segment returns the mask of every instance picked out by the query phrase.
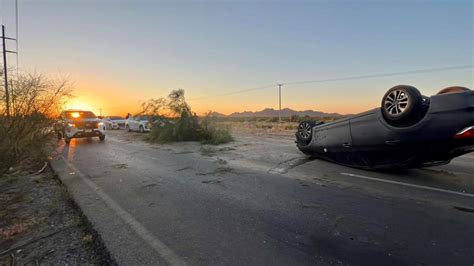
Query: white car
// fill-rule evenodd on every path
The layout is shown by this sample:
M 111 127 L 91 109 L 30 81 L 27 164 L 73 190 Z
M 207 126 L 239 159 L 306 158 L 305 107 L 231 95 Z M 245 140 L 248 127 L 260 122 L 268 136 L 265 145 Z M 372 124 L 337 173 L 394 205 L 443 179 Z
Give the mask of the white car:
M 126 122 L 125 126 L 128 131 L 137 131 L 142 133 L 150 131 L 152 127 L 152 123 L 148 120 L 150 120 L 148 116 L 142 115 L 138 115 L 134 116 L 129 116 Z
M 110 130 L 113 129 L 124 129 L 126 124 L 126 119 L 120 116 L 108 116 L 103 118 L 103 121 L 105 125 L 106 129 Z
M 98 137 L 101 141 L 105 140 L 105 126 L 101 119 L 97 118 L 97 117 L 94 113 L 90 111 L 74 110 L 67 110 L 62 112 L 59 119 L 55 125 L 55 130 L 58 138 L 63 138 L 68 145 L 72 138 Z

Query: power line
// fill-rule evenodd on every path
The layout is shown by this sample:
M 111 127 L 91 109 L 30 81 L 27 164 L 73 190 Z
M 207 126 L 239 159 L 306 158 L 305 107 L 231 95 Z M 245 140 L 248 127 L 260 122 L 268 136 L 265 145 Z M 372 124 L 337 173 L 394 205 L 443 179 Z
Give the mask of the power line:
M 314 80 L 298 81 L 286 82 L 280 83 L 276 83 L 258 87 L 230 92 L 226 93 L 206 96 L 190 99 L 189 101 L 194 101 L 208 99 L 218 97 L 228 96 L 238 94 L 265 89 L 267 88 L 286 85 L 295 85 L 315 83 L 320 83 L 342 81 L 374 78 L 395 76 L 404 75 L 439 72 L 446 71 L 463 69 L 474 68 L 474 65 L 463 65 L 433 68 L 420 69 L 416 70 L 405 71 L 386 73 L 379 73 L 366 75 L 352 76 L 336 78 Z
M 435 68 L 422 69 L 416 70 L 406 71 L 387 73 L 383 73 L 373 74 L 367 75 L 353 76 L 338 78 L 316 80 L 300 81 L 288 82 L 282 83 L 285 85 L 295 85 L 313 83 L 319 83 L 337 81 L 341 81 L 361 79 L 365 79 L 381 77 L 385 77 L 403 75 L 427 73 L 446 71 L 452 70 L 463 69 L 473 68 L 474 65 L 461 65 L 459 66 L 455 66 Z
M 189 101 L 201 100 L 210 98 L 227 96 L 244 93 L 247 92 L 265 89 L 268 88 L 273 87 L 277 84 L 270 84 L 268 85 L 262 86 L 253 88 L 235 91 L 227 93 L 219 94 L 208 96 L 199 97 L 190 99 Z

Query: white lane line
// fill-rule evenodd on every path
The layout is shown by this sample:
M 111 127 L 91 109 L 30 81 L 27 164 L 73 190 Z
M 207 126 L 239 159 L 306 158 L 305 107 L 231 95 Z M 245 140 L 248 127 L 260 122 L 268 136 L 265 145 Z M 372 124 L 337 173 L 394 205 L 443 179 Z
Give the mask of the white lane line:
M 438 188 L 426 186 L 407 183 L 390 180 L 388 180 L 377 178 L 360 175 L 348 173 L 339 173 L 342 175 L 348 176 L 355 177 L 368 180 L 381 182 L 386 183 L 399 185 L 416 188 L 421 189 L 446 193 L 461 196 L 474 198 L 474 194 L 467 193 L 449 190 Z
M 104 192 L 92 181 L 76 168 L 73 164 L 68 161 L 61 154 L 61 158 L 71 170 L 75 172 L 76 176 L 78 176 L 104 201 L 107 206 L 111 209 L 128 225 L 133 229 L 138 236 L 139 236 L 159 254 L 165 261 L 171 265 L 186 265 L 186 263 L 168 247 L 156 237 L 138 221 L 130 214 L 126 211 L 117 203 Z

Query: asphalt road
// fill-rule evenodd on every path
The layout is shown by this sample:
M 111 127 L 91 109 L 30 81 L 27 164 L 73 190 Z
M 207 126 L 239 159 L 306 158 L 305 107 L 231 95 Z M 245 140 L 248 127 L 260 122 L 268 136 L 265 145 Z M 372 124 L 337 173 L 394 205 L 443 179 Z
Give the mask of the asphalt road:
M 85 214 L 97 230 L 116 261 L 123 265 L 137 264 L 268 265 L 333 264 L 366 265 L 474 265 L 474 155 L 467 155 L 454 160 L 450 165 L 423 169 L 382 172 L 365 171 L 337 165 L 320 160 L 310 160 L 298 152 L 291 138 L 278 136 L 270 137 L 238 136 L 235 142 L 221 146 L 202 146 L 196 143 L 153 145 L 140 141 L 140 135 L 121 131 L 109 132 L 104 142 L 94 139 L 73 140 L 69 146 L 59 142 L 58 154 L 53 158 L 53 166 Z

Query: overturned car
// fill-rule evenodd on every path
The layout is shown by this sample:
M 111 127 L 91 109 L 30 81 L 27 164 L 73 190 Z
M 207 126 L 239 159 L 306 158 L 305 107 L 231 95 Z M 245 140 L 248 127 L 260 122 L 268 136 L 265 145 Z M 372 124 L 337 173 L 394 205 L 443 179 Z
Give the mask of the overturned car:
M 348 166 L 370 169 L 405 168 L 431 166 L 449 163 L 454 158 L 470 152 L 474 151 L 474 91 L 461 87 L 450 87 L 442 90 L 436 95 L 429 97 L 423 96 L 414 86 L 400 85 L 389 89 L 382 99 L 381 107 L 353 116 L 327 123 L 320 123 L 312 121 L 304 121 L 299 124 L 296 134 L 296 145 L 305 154 Z

